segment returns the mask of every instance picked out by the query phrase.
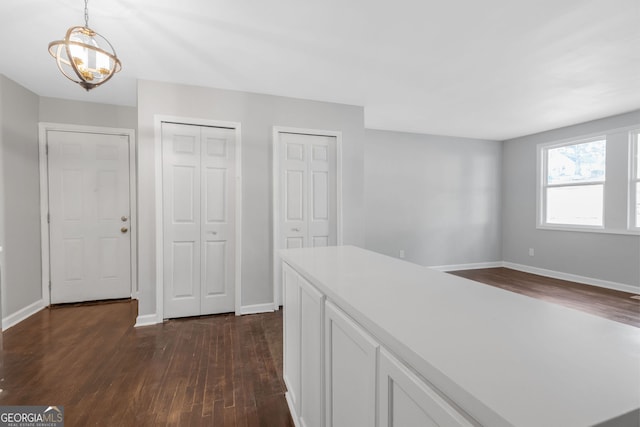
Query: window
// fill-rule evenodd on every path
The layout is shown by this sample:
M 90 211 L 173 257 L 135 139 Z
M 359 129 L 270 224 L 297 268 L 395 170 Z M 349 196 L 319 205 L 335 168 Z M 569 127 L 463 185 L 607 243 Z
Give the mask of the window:
M 640 131 L 634 131 L 632 134 L 631 145 L 632 143 L 631 156 L 632 159 L 631 164 L 630 196 L 629 198 L 630 204 L 630 228 L 640 230 Z
M 556 226 L 564 226 L 584 228 L 602 228 L 604 224 L 604 198 L 606 174 L 606 146 L 607 142 L 605 137 L 601 137 L 587 140 L 552 145 L 542 146 L 541 153 L 542 166 L 541 225 Z

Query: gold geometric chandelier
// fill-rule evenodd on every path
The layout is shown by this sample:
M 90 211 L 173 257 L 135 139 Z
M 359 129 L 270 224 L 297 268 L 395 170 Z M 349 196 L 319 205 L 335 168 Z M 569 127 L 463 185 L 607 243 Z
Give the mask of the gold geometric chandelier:
M 107 82 L 117 72 L 121 71 L 121 62 L 117 57 L 114 49 L 107 39 L 88 27 L 88 13 L 87 0 L 85 0 L 85 25 L 72 27 L 67 30 L 64 40 L 59 40 L 49 43 L 49 52 L 56 60 L 59 69 L 66 77 L 78 84 L 88 91 Z

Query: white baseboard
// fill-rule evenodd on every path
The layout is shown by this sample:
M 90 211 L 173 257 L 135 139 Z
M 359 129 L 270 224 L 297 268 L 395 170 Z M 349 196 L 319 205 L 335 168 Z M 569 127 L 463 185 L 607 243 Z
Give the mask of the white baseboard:
M 258 304 L 243 306 L 241 306 L 240 313 L 235 313 L 239 315 L 255 314 L 262 313 L 271 312 L 275 311 L 273 303 L 266 303 L 264 304 Z
M 445 272 L 449 271 L 468 270 L 475 269 L 492 268 L 503 267 L 503 261 L 497 261 L 495 262 L 487 262 L 477 263 L 459 264 L 449 265 L 433 266 L 429 266 L 429 268 L 436 270 Z
M 300 423 L 297 415 L 295 409 L 295 407 L 291 399 L 290 393 L 288 390 L 285 394 L 285 399 L 290 412 L 291 418 L 293 421 L 295 427 L 300 427 Z
M 252 305 L 242 306 L 239 313 L 235 315 L 259 314 L 258 313 L 274 312 L 274 307 L 273 303 L 267 303 L 265 304 L 258 304 Z M 157 324 L 162 323 L 162 319 L 158 318 L 157 314 L 153 313 L 154 314 L 143 315 L 139 315 L 136 320 L 135 327 L 139 327 L 153 325 Z
M 508 262 L 503 262 L 502 266 L 507 268 L 548 277 L 581 283 L 630 293 L 639 294 L 640 292 L 640 287 L 609 281 L 561 272 L 524 265 Z
M 160 323 L 162 323 L 162 319 L 158 319 L 158 318 L 157 314 L 153 313 L 154 314 L 142 315 L 137 316 L 136 321 L 134 327 L 139 327 L 153 325 Z
M 2 331 L 4 331 L 24 320 L 34 314 L 46 307 L 45 302 L 41 299 L 2 319 Z

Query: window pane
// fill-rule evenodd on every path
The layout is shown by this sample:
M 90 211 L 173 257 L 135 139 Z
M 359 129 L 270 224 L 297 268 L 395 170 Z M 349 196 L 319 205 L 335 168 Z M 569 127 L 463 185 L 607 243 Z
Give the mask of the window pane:
M 592 185 L 567 187 L 547 188 L 547 223 L 554 224 L 585 225 L 603 226 L 603 184 Z
M 602 140 L 578 144 L 570 145 L 549 149 L 547 152 L 547 167 L 548 175 L 547 180 L 548 184 L 556 184 L 578 182 L 584 182 L 603 181 L 605 178 L 606 144 L 606 140 Z

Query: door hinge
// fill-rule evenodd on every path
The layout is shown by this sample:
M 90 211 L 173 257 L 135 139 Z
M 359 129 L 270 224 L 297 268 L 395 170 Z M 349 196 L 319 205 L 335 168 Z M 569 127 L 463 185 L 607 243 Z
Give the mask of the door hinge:
M 48 155 L 49 151 L 49 146 L 47 142 L 45 145 L 45 154 Z
M 50 223 L 50 215 L 51 214 L 47 213 L 47 223 Z
M 50 280 L 49 282 L 49 290 L 51 291 L 52 286 L 52 282 Z

